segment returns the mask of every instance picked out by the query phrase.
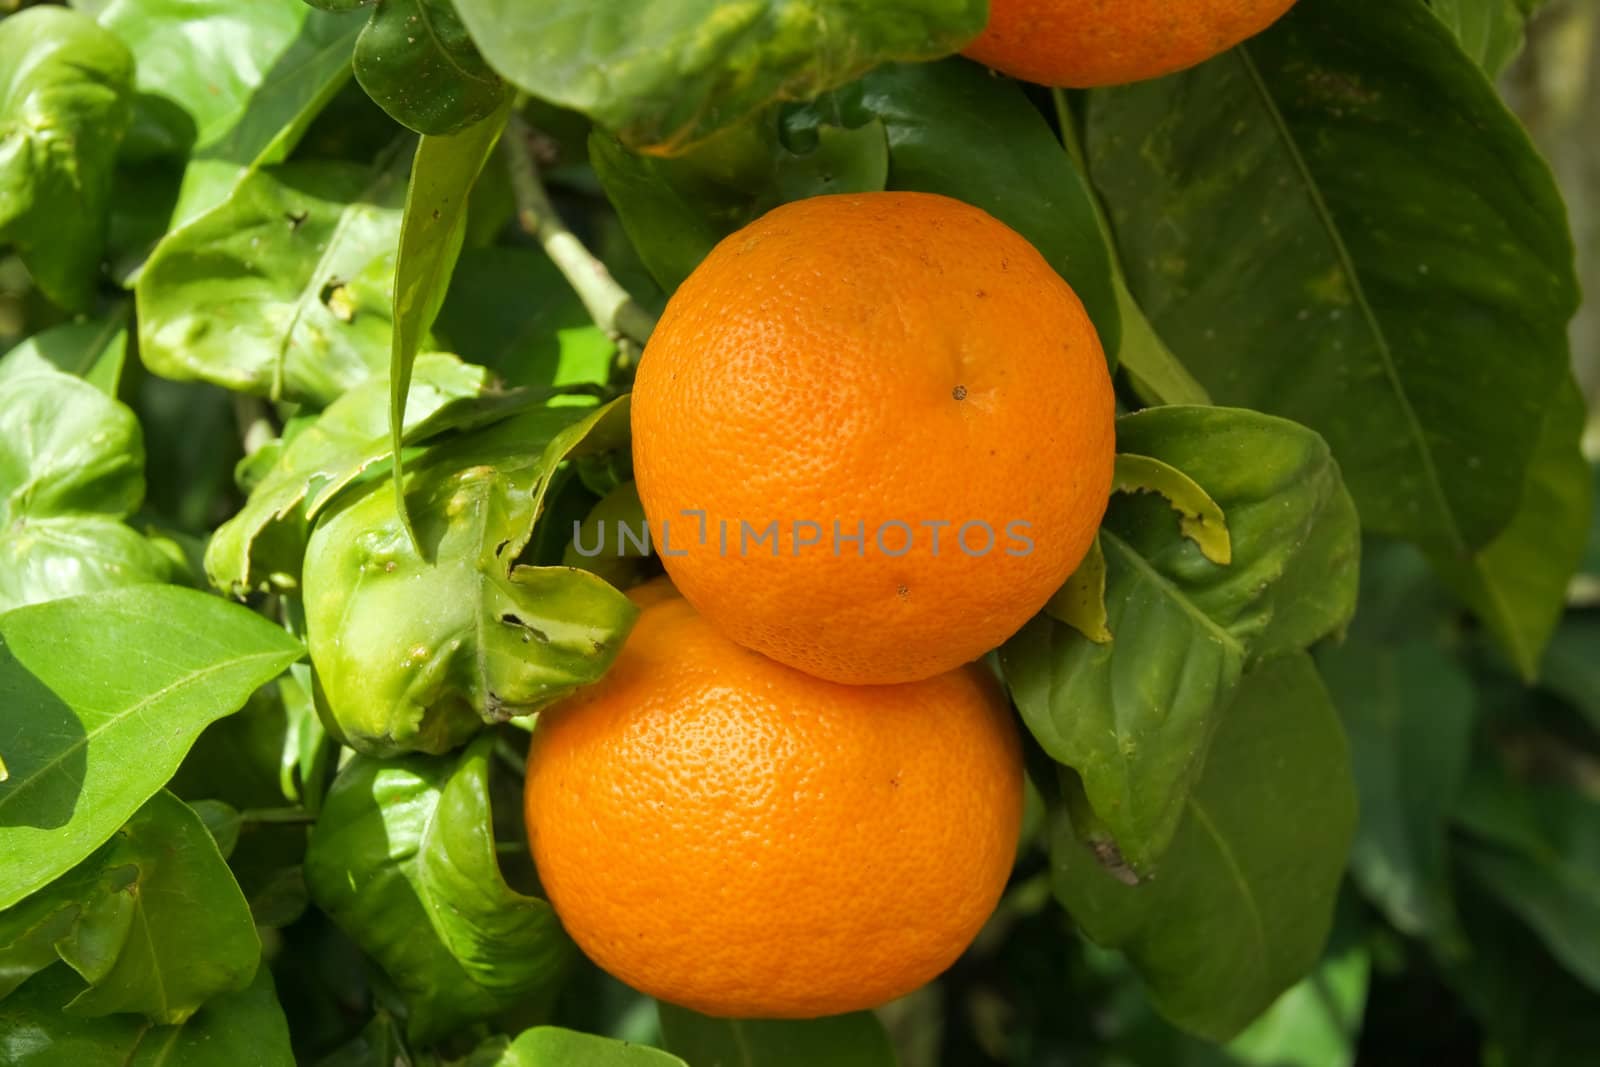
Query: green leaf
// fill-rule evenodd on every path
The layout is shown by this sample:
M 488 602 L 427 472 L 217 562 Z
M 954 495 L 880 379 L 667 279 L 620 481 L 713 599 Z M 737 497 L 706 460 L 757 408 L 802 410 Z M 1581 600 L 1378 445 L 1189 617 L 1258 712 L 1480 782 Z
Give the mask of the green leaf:
M 1464 50 L 1492 77 L 1498 76 L 1522 50 L 1526 25 L 1533 12 L 1545 0 L 1430 0 L 1433 11 L 1458 38 Z
M 1264 1067 L 1351 1067 L 1356 1063 L 1362 1018 L 1368 998 L 1371 961 L 1367 948 L 1354 944 L 1338 952 L 1331 951 L 1309 975 L 1280 996 L 1267 1011 L 1227 1044 L 1226 1053 L 1236 1062 Z
M 83 15 L 60 7 L 42 6 L 7 16 L 0 28 L 0 134 L 0 246 L 15 245 L 35 282 L 51 300 L 72 310 L 87 309 L 92 300 L 106 236 L 111 179 L 118 147 L 130 120 L 133 58 L 119 40 Z
M 634 146 L 671 154 L 720 129 L 740 122 L 774 101 L 810 99 L 890 60 L 926 60 L 954 52 L 983 27 L 987 7 L 979 0 L 883 0 L 866 5 L 856 0 L 747 0 L 731 5 L 719 0 L 696 0 L 643 6 L 623 0 L 553 0 L 531 18 L 518 0 L 457 0 L 457 10 L 490 66 L 519 87 L 554 104 L 584 112 Z
M 154 373 L 181 380 L 200 379 L 237 391 L 324 404 L 387 366 L 392 327 L 395 257 L 400 233 L 403 171 L 390 164 L 371 169 L 349 163 L 294 162 L 250 173 L 219 205 L 163 238 L 145 266 L 136 287 L 141 358 Z
M 676 288 L 721 239 L 782 203 L 818 195 L 882 191 L 889 173 L 888 145 L 882 123 L 862 115 L 857 129 L 826 122 L 820 107 L 789 110 L 770 109 L 673 159 L 631 151 L 603 131 L 592 132 L 589 141 L 590 160 L 635 249 L 655 280 L 668 292 Z M 805 127 L 791 137 L 785 132 L 792 123 Z
M 1361 814 L 1351 856 L 1351 875 L 1365 894 L 1401 932 L 1449 946 L 1459 943 L 1452 897 L 1447 838 L 1448 822 L 1461 791 L 1469 759 L 1475 708 L 1473 684 L 1455 660 L 1430 640 L 1378 641 L 1365 636 L 1319 652 L 1318 664 L 1348 734 Z
M 664 1045 L 696 1067 L 809 1067 L 818 1063 L 835 1067 L 894 1067 L 897 1061 L 885 1029 L 872 1013 L 862 1012 L 813 1020 L 741 1020 L 712 1018 L 663 1002 L 659 1006 Z
M 411 1067 L 410 1055 L 398 1022 L 386 1011 L 380 1010 L 356 1036 L 316 1062 L 317 1067 Z M 453 1067 L 482 1067 L 473 1056 L 464 1061 Z
M 21 607 L 0 616 L 0 707 L 0 752 L 4 752 L 11 777 L 0 786 L 0 851 L 10 858 L 0 870 L 0 908 L 5 908 L 55 879 L 98 847 L 172 776 L 185 752 L 206 725 L 240 708 L 251 692 L 303 655 L 300 645 L 272 624 L 237 605 L 177 587 L 146 585 Z
M 1574 614 L 1567 617 L 1556 631 L 1547 647 L 1541 672 L 1543 686 L 1571 703 L 1588 721 L 1593 729 L 1600 732 L 1600 657 L 1595 656 L 1595 650 L 1600 648 L 1600 619 L 1589 615 Z
M 626 401 L 595 409 L 543 407 L 434 449 L 407 472 L 407 492 L 421 556 L 397 516 L 392 482 L 385 480 L 325 513 L 311 536 L 304 568 L 308 642 L 331 720 L 329 724 L 351 746 L 378 756 L 408 751 L 444 752 L 464 742 L 485 724 L 530 713 L 603 675 L 619 650 L 636 612 L 630 601 L 594 575 L 570 568 L 525 566 L 516 562 L 541 512 L 544 492 L 562 458 L 616 447 L 626 438 Z
M 1533 930 L 1556 960 L 1592 990 L 1600 991 L 1600 822 L 1592 799 L 1553 783 L 1513 780 L 1505 771 L 1478 766 L 1457 811 L 1458 822 L 1473 836 L 1460 842 L 1459 848 L 1467 874 Z
M 1246 676 L 1218 730 L 1202 777 L 1186 800 L 1183 822 L 1163 863 L 1161 877 L 1132 888 L 1115 878 L 1077 838 L 1065 819 L 1058 819 L 1051 848 L 1056 895 L 1089 939 L 1124 952 L 1142 976 L 1158 1009 L 1179 1026 L 1212 1040 L 1228 1040 L 1312 969 L 1322 951 L 1356 817 L 1354 789 L 1339 721 L 1307 656 L 1294 654 L 1263 663 Z
M 122 1014 L 94 1017 L 69 1016 L 56 1008 L 79 981 L 65 967 L 56 967 L 32 980 L 0 1004 L 0 1061 L 11 1067 L 58 1067 L 65 1062 L 77 1067 L 216 1067 L 220 1064 L 254 1067 L 294 1067 L 287 1024 L 274 992 L 270 969 L 262 966 L 247 990 L 214 997 L 182 1026 L 156 1026 L 137 1016 Z
M 64 1006 L 69 1015 L 143 1014 L 157 1024 L 181 1024 L 213 996 L 244 990 L 256 973 L 262 949 L 247 903 L 200 815 L 165 790 L 147 802 L 108 843 L 62 878 L 0 914 L 0 998 L 58 958 L 68 964 L 88 985 Z
M 1484 622 L 1526 682 L 1536 678 L 1542 653 L 1564 610 L 1568 583 L 1577 569 L 1587 542 L 1595 498 L 1591 470 L 1580 449 L 1587 415 L 1584 396 L 1568 374 L 1544 417 L 1520 503 L 1510 526 L 1470 558 L 1437 553 L 1433 560 L 1442 578 Z
M 206 573 L 216 587 L 235 596 L 263 587 L 286 589 L 297 587 L 306 531 L 303 525 L 362 474 L 391 455 L 388 427 L 389 382 L 380 376 L 363 382 L 346 392 L 282 449 L 239 513 L 216 530 L 206 549 Z M 417 361 L 405 434 L 410 439 L 429 434 L 462 409 L 462 402 L 483 394 L 488 385 L 486 372 L 449 356 L 429 354 Z
M 1166 499 L 1148 494 L 1115 497 L 1100 535 L 1107 563 L 1106 605 L 1113 642 L 1100 645 L 1046 616 L 1037 617 L 1001 649 L 1001 663 L 1025 723 L 1047 753 L 1082 776 L 1088 800 L 1131 867 L 1148 874 L 1177 829 L 1187 791 L 1200 773 L 1209 739 L 1247 665 L 1302 648 L 1344 627 L 1355 606 L 1359 549 L 1356 514 L 1324 441 L 1301 426 L 1251 411 L 1175 406 L 1148 410 L 1118 420 L 1119 447 L 1159 459 L 1185 473 L 1223 510 L 1231 536 L 1233 563 L 1217 566 L 1186 536 Z
M 957 59 L 934 65 L 894 66 L 878 69 L 862 80 L 863 107 L 887 126 L 891 160 L 890 188 L 947 195 L 982 208 L 1026 237 L 1073 288 L 1093 320 L 1109 359 L 1119 350 L 1121 327 L 1117 299 L 1112 284 L 1111 258 L 1097 221 L 1092 192 L 1053 131 L 1015 82 L 995 77 L 977 64 Z
M 488 735 L 453 760 L 414 756 L 382 761 L 358 756 L 345 767 L 328 795 L 306 857 L 306 878 L 314 900 L 387 972 L 408 1002 L 411 1039 L 428 1042 L 507 1009 L 550 1002 L 572 949 L 547 902 L 510 890 L 498 870 L 488 794 L 489 755 L 495 741 Z
M 424 136 L 418 145 L 407 190 L 395 270 L 392 340 L 389 371 L 390 389 L 389 423 L 395 497 L 403 524 L 414 541 L 403 493 L 403 445 L 406 406 L 416 354 L 443 302 L 465 231 L 470 192 L 506 124 L 509 108 L 505 106 L 455 136 Z M 383 16 L 384 6 L 374 13 L 375 21 Z
M 1108 623 L 1106 602 L 1107 566 L 1103 547 L 1098 535 L 1085 558 L 1071 577 L 1044 607 L 1044 612 L 1052 618 L 1068 625 L 1096 644 L 1107 644 L 1113 639 Z
M 0 387 L 7 401 L 0 409 L 0 610 L 124 585 L 168 581 L 174 570 L 173 560 L 159 546 L 120 522 L 139 506 L 144 494 L 144 448 L 139 423 L 129 409 L 84 380 L 58 371 L 32 350 L 10 352 L 0 364 Z
M 136 58 L 138 100 L 125 154 L 135 159 L 179 158 L 188 160 L 170 225 L 175 228 L 218 205 L 244 173 L 259 166 L 284 162 L 309 125 L 351 76 L 351 55 L 363 20 L 314 11 L 298 0 L 110 0 L 99 20 L 128 45 Z
M 537 249 L 494 247 L 464 251 L 457 264 L 434 329 L 441 346 L 491 370 L 512 386 L 555 387 L 584 383 L 605 383 L 616 346 L 592 321 L 585 307 L 551 260 Z
M 127 327 L 125 314 L 116 314 L 102 320 L 67 323 L 47 329 L 33 335 L 10 349 L 0 361 L 0 381 L 20 371 L 18 364 L 29 364 L 30 372 L 40 370 L 45 363 L 63 372 L 82 378 L 110 397 L 116 396 L 126 355 Z
M 379 0 L 356 46 L 354 65 L 356 76 L 365 91 L 397 122 L 429 136 L 449 136 L 489 117 L 509 98 L 507 87 L 484 60 L 467 33 L 450 0 Z M 319 0 L 319 6 L 331 6 L 327 0 Z
M 541 1026 L 523 1032 L 496 1057 L 486 1057 L 480 1066 L 475 1060 L 472 1067 L 689 1067 L 682 1059 L 658 1049 L 551 1026 Z
M 1516 121 L 1422 0 L 1370 4 L 1301 0 L 1272 30 L 1185 74 L 1090 95 L 1088 149 L 1093 177 L 1105 198 L 1132 290 L 1161 336 L 1219 402 L 1257 408 L 1301 421 L 1325 436 L 1343 468 L 1367 530 L 1410 538 L 1443 554 L 1465 555 L 1490 543 L 1512 520 L 1544 416 L 1567 362 L 1565 328 L 1577 301 L 1564 210 L 1550 174 Z

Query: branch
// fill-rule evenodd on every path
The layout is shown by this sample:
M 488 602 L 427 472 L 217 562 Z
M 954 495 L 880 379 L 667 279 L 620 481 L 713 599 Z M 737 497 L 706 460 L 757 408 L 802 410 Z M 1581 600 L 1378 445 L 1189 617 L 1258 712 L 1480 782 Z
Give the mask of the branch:
M 592 255 L 566 226 L 551 203 L 540 178 L 531 147 L 532 132 L 523 118 L 513 111 L 502 139 L 520 227 L 538 242 L 575 290 L 594 322 L 616 343 L 629 363 L 635 362 L 655 325 L 655 317 L 616 282 L 602 262 Z

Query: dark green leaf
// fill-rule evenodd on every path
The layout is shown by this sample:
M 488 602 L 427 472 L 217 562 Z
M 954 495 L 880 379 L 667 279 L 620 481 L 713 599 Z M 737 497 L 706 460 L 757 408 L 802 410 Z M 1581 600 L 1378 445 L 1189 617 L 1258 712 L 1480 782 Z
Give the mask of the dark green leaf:
M 263 169 L 246 176 L 221 203 L 161 240 L 136 285 L 141 358 L 153 372 L 176 379 L 201 379 L 237 391 L 324 404 L 387 366 L 404 173 L 392 165 L 370 169 L 346 163 L 301 162 Z
M 98 1016 L 122 1012 L 143 1014 L 157 1024 L 181 1024 L 212 996 L 244 990 L 256 972 L 262 949 L 247 904 L 204 821 L 184 803 L 163 790 L 146 803 L 106 845 L 65 876 L 0 914 L 0 997 L 8 994 L 35 972 L 61 959 L 88 984 L 64 1008 L 71 1015 Z
M 170 778 L 202 727 L 238 709 L 250 693 L 303 654 L 298 642 L 248 610 L 210 596 L 170 586 L 143 585 L 19 608 L 0 616 L 0 707 L 0 745 L 11 776 L 0 785 L 0 848 L 9 858 L 0 871 L 0 909 L 11 905 L 74 866 L 102 843 Z
M 1464 555 L 1491 542 L 1513 518 L 1544 415 L 1567 363 L 1565 329 L 1577 301 L 1564 211 L 1548 170 L 1489 84 L 1422 0 L 1370 4 L 1302 0 L 1271 31 L 1184 75 L 1092 94 L 1089 112 L 1089 154 L 1094 177 L 1106 200 L 1131 287 L 1161 335 L 1218 401 L 1260 408 L 1297 419 L 1325 435 L 1345 472 L 1367 529 L 1411 538 L 1440 552 Z
M 615 346 L 593 322 L 574 291 L 549 258 L 535 249 L 495 247 L 464 251 L 451 277 L 449 291 L 434 328 L 442 346 L 470 361 L 489 368 L 510 385 L 544 387 L 606 382 Z
M 161 547 L 120 522 L 139 505 L 144 495 L 144 449 L 139 425 L 131 410 L 83 380 L 57 370 L 34 350 L 22 349 L 0 359 L 0 387 L 7 400 L 0 408 L 0 610 L 124 585 L 167 581 L 174 571 L 174 561 Z
M 695 1067 L 809 1067 L 818 1063 L 834 1067 L 894 1067 L 896 1059 L 885 1029 L 875 1016 L 867 1012 L 803 1021 L 732 1020 L 712 1018 L 663 1002 L 659 1006 L 664 1044 Z
M 507 87 L 485 62 L 463 26 L 450 0 L 379 0 L 357 44 L 354 59 L 355 75 L 365 91 L 396 121 L 427 136 L 449 136 L 492 115 L 509 96 Z
M 91 303 L 106 235 L 107 213 L 114 160 L 131 115 L 133 59 L 121 42 L 84 15 L 59 7 L 41 6 L 4 18 L 0 27 L 0 133 L 0 246 L 16 245 L 36 283 L 55 302 L 70 309 L 86 309 Z
M 1549 642 L 1542 668 L 1542 681 L 1545 688 L 1569 701 L 1588 721 L 1596 731 L 1600 731 L 1600 647 L 1600 617 L 1574 614 L 1564 620 Z
M 1436 644 L 1424 640 L 1378 641 L 1363 637 L 1320 652 L 1317 661 L 1350 738 L 1351 760 L 1360 801 L 1360 818 L 1351 856 L 1351 874 L 1362 890 L 1401 932 L 1449 945 L 1458 940 L 1452 899 L 1446 833 L 1468 766 L 1476 697 L 1466 672 Z
M 1073 288 L 1093 320 L 1108 357 L 1114 356 L 1120 345 L 1120 316 L 1111 277 L 1111 260 L 1096 219 L 1092 192 L 1049 126 L 1014 82 L 999 78 L 963 59 L 938 64 L 883 67 L 862 80 L 863 107 L 887 126 L 890 145 L 890 188 L 944 194 L 982 208 L 1026 237 Z
M 392 483 L 386 479 L 324 514 L 311 536 L 304 568 L 308 642 L 334 727 L 345 743 L 378 756 L 406 751 L 448 752 L 488 723 L 527 714 L 602 675 L 618 652 L 636 611 L 629 600 L 595 576 L 572 568 L 526 566 L 515 563 L 541 512 L 544 492 L 562 458 L 616 447 L 626 438 L 626 401 L 595 409 L 544 407 L 438 447 L 407 470 L 407 492 L 419 553 L 397 515 Z
M 216 587 L 237 597 L 259 587 L 293 588 L 298 584 L 300 555 L 304 546 L 304 520 L 311 518 L 369 468 L 391 456 L 388 428 L 389 383 L 382 377 L 367 380 L 343 394 L 281 451 L 240 512 L 216 530 L 206 550 L 206 573 Z M 408 435 L 428 432 L 438 417 L 458 401 L 481 395 L 488 384 L 484 370 L 443 355 L 427 355 L 418 360 L 406 430 Z
M 1544 419 L 1518 509 L 1510 525 L 1471 558 L 1439 553 L 1434 559 L 1441 576 L 1489 628 L 1524 680 L 1533 681 L 1545 646 L 1563 613 L 1568 583 L 1577 569 L 1588 537 L 1594 502 L 1593 476 L 1580 448 L 1587 414 L 1582 394 L 1569 374 L 1562 383 Z
M 11 1067 L 182 1067 L 294 1067 L 286 1020 L 275 996 L 270 970 L 262 965 L 247 990 L 213 998 L 182 1026 L 156 1026 L 137 1016 L 121 1014 L 98 1017 L 70 1016 L 56 1008 L 72 991 L 77 979 L 64 967 L 51 968 L 0 1004 L 0 1061 Z
M 389 422 L 396 504 L 408 532 L 412 533 L 403 492 L 403 445 L 406 405 L 416 355 L 444 300 L 465 231 L 470 192 L 504 128 L 510 110 L 502 108 L 455 136 L 423 136 L 416 152 L 406 196 L 395 271 L 392 340 L 389 373 Z M 382 5 L 374 18 L 383 16 Z
M 929 59 L 954 52 L 983 27 L 987 7 L 979 0 L 888 0 L 864 5 L 855 0 L 759 0 L 732 6 L 717 0 L 641 5 L 623 0 L 554 0 L 532 18 L 517 0 L 457 0 L 458 12 L 491 66 L 515 85 L 552 103 L 584 112 L 634 146 L 665 152 L 677 151 L 780 100 L 809 99 L 845 83 L 884 61 Z
M 1157 878 L 1131 888 L 1108 871 L 1059 818 L 1051 853 L 1057 895 L 1088 938 L 1125 952 L 1146 983 L 1155 1005 L 1173 1022 L 1212 1041 L 1233 1036 L 1311 969 L 1322 952 L 1356 816 L 1354 789 L 1339 721 L 1307 656 L 1296 654 L 1266 662 L 1247 675 L 1217 732 L 1203 775 L 1187 798 L 1183 822 Z
M 525 1031 L 495 1056 L 485 1056 L 481 1063 L 474 1061 L 470 1067 L 688 1067 L 682 1059 L 660 1050 L 627 1042 L 550 1026 L 544 1026 Z
M 718 241 L 783 202 L 824 194 L 882 191 L 889 169 L 888 147 L 882 124 L 865 116 L 857 129 L 824 123 L 820 114 L 808 111 L 809 133 L 803 152 L 785 141 L 780 109 L 771 109 L 678 157 L 668 158 L 630 151 L 609 135 L 596 130 L 589 140 L 592 163 L 633 244 L 656 281 L 667 291 L 675 290 Z
M 1595 991 L 1600 991 L 1600 803 L 1557 784 L 1514 780 L 1506 772 L 1477 767 L 1458 811 L 1458 819 L 1474 838 L 1460 842 L 1463 864 L 1470 876 L 1536 933 L 1550 952 L 1570 973 Z
M 1353 945 L 1336 952 L 1332 950 L 1310 974 L 1280 996 L 1269 1009 L 1224 1047 L 1229 1058 L 1239 1063 L 1264 1067 L 1350 1067 L 1357 1062 L 1361 1025 L 1369 994 L 1370 958 L 1365 946 Z
M 1148 494 L 1115 498 L 1101 533 L 1107 566 L 1106 605 L 1113 642 L 1099 645 L 1045 615 L 1034 619 L 1001 650 L 1001 663 L 1025 722 L 1047 753 L 1082 776 L 1089 803 L 1132 868 L 1146 873 L 1170 841 L 1184 810 L 1184 796 L 1200 772 L 1209 739 L 1246 665 L 1300 649 L 1343 627 L 1354 609 L 1359 545 L 1356 514 L 1323 440 L 1301 426 L 1251 411 L 1167 406 L 1124 417 L 1118 423 L 1119 448 L 1159 459 L 1185 473 L 1223 509 L 1231 538 L 1233 563 L 1214 565 L 1187 536 L 1165 498 Z
M 307 855 L 306 878 L 314 900 L 388 972 L 409 1006 L 408 1032 L 414 1040 L 432 1040 L 512 1007 L 549 1002 L 571 949 L 546 901 L 516 893 L 505 884 L 497 865 L 488 794 L 488 756 L 495 742 L 487 736 L 454 760 L 420 756 L 384 761 L 357 756 L 340 774 L 327 798 Z

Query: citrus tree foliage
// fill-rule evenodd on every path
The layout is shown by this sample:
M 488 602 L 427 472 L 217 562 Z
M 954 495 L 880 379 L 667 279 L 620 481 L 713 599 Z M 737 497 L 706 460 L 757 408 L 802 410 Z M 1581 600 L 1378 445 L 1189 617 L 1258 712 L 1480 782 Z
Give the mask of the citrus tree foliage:
M 524 1067 L 1032 1063 L 1352 1064 L 1363 1040 L 1394 1061 L 1572 1065 L 1600 1045 L 1600 820 L 1593 781 L 1600 744 L 1600 533 L 1566 328 L 1580 301 L 1562 192 L 1495 86 L 1522 46 L 1534 0 L 1302 0 L 1268 32 L 1190 70 L 1141 84 L 1067 93 L 1021 85 L 955 55 L 985 24 L 983 0 L 539 0 L 83 0 L 14 10 L 0 32 L 0 1063 Z M 528 857 L 519 773 L 536 714 L 610 668 L 637 611 L 620 590 L 660 568 L 641 550 L 592 557 L 577 547 L 641 514 L 632 480 L 626 392 L 656 313 L 717 242 L 777 205 L 809 196 L 887 190 L 937 192 L 981 207 L 1025 236 L 1080 296 L 1103 341 L 1121 401 L 1116 491 L 1093 553 L 1049 606 L 991 656 L 1027 735 L 1031 807 L 1010 891 L 976 946 L 938 983 L 880 1011 L 820 1020 L 720 1020 L 645 999 L 598 973 L 563 934 Z M 1473 1028 L 1443 1052 L 1397 1027 L 1393 995 L 1414 981 Z

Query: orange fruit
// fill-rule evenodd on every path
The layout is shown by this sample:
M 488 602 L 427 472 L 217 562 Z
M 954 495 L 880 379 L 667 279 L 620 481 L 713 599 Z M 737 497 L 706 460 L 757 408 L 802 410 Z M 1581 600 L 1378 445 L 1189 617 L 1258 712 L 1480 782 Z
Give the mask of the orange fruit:
M 937 976 L 964 950 L 993 911 L 1012 866 L 1021 817 L 1022 769 L 1018 735 L 1007 703 L 986 670 L 973 665 L 924 681 L 894 686 L 847 687 L 798 672 L 729 641 L 661 581 L 635 596 L 643 611 L 614 667 L 601 681 L 540 715 L 527 761 L 526 802 L 530 841 L 544 890 L 568 932 L 595 963 L 640 991 L 704 1013 L 733 1017 L 806 1018 L 867 1008 L 905 994 Z
M 1158 77 L 1200 64 L 1264 30 L 1291 8 L 1295 0 L 991 0 L 990 19 L 985 31 L 963 51 L 965 55 L 1020 79 L 1051 86 L 1081 88 L 1123 84 Z
M 1069 577 L 1091 544 L 1108 500 L 1114 457 L 1114 396 L 1100 341 L 1074 292 L 1025 239 L 983 211 L 947 197 L 915 193 L 822 196 L 782 206 L 722 241 L 674 294 L 642 357 L 632 399 L 633 456 L 639 494 L 662 562 L 684 596 L 732 639 L 818 677 L 856 685 L 925 679 L 973 660 L 1014 634 Z

